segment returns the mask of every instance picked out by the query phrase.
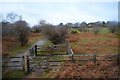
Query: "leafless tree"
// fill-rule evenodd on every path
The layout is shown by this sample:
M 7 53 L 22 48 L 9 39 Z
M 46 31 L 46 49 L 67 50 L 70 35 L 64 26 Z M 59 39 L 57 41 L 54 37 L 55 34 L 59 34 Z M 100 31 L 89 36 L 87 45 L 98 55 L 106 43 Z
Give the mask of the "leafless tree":
M 27 22 L 23 21 L 18 21 L 16 22 L 15 23 L 15 27 L 16 33 L 18 36 L 19 40 L 21 44 L 21 46 L 22 46 L 26 45 L 28 41 L 28 37 L 30 30 L 29 26 L 28 26 Z
M 67 30 L 68 28 L 64 26 L 55 26 L 48 24 L 47 24 L 43 27 L 42 28 L 42 32 L 46 38 L 52 42 L 54 44 L 58 44 L 64 42 L 66 34 L 67 34 Z

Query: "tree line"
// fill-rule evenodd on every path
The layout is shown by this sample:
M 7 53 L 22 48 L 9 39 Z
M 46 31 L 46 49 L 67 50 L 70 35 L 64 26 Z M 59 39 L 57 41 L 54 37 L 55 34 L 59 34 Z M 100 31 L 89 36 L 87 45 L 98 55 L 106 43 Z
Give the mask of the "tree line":
M 61 23 L 57 25 L 50 24 L 48 23 L 44 20 L 40 20 L 39 24 L 35 25 L 31 27 L 25 20 L 22 20 L 22 16 L 15 13 L 9 13 L 6 15 L 6 19 L 2 20 L 0 23 L 1 25 L 2 23 L 2 37 L 11 36 L 17 37 L 19 40 L 21 44 L 21 46 L 23 46 L 27 44 L 28 40 L 28 36 L 30 32 L 38 33 L 42 33 L 45 37 L 46 38 L 55 44 L 60 44 L 58 43 L 64 42 L 66 35 L 69 34 L 70 28 L 77 28 L 82 32 L 87 32 L 88 28 L 93 28 L 93 30 L 95 33 L 96 34 L 98 33 L 100 29 L 99 29 L 100 27 L 109 28 L 110 32 L 113 33 L 119 33 L 118 30 L 119 30 L 118 27 L 119 22 L 115 21 L 111 21 L 103 22 L 105 21 L 92 22 L 88 23 L 84 22 L 68 23 L 65 24 Z

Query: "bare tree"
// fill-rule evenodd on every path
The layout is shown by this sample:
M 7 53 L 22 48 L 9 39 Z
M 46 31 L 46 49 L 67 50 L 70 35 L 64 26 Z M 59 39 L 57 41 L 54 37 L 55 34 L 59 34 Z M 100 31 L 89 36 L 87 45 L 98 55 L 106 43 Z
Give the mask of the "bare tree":
M 82 22 L 80 25 L 80 31 L 85 33 L 86 31 L 87 33 L 87 23 L 86 22 Z
M 100 31 L 100 27 L 96 26 L 97 27 L 93 27 L 93 30 L 94 34 L 98 34 Z
M 39 25 L 42 26 L 46 25 L 46 20 L 40 20 Z
M 6 17 L 7 21 L 8 21 L 12 23 L 16 21 L 22 20 L 22 16 L 20 15 L 15 14 L 17 13 L 10 12 L 12 13 L 8 13 Z
M 33 32 L 37 33 L 41 32 L 41 26 L 39 25 L 34 25 L 32 29 L 33 29 Z
M 109 31 L 112 33 L 117 33 L 118 31 L 118 22 L 114 21 L 108 21 L 107 24 L 108 28 L 109 26 Z
M 23 21 L 19 21 L 15 22 L 16 33 L 17 33 L 19 40 L 21 44 L 21 46 L 22 46 L 26 45 L 28 41 L 28 37 L 30 30 L 29 26 L 28 26 L 27 22 Z
M 64 42 L 66 34 L 67 34 L 67 27 L 63 26 L 55 26 L 48 24 L 47 24 L 43 27 L 42 28 L 42 32 L 46 38 L 52 42 L 54 44 L 58 44 Z

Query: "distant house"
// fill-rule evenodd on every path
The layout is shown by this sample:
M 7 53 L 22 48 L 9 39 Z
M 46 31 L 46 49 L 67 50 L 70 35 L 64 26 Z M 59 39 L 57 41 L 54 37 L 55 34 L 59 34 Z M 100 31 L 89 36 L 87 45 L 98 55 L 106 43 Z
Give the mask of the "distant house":
M 87 26 L 88 28 L 92 28 L 96 26 L 96 23 L 88 23 Z

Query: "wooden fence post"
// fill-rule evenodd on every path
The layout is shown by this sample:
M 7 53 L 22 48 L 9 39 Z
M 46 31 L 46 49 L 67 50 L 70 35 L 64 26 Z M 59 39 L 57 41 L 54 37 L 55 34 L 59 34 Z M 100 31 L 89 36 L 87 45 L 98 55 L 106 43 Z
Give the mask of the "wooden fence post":
M 67 50 L 66 55 L 68 55 L 69 51 L 68 47 Z
M 35 56 L 37 56 L 37 45 L 33 46 L 35 47 Z
M 25 67 L 24 56 L 22 56 L 23 64 L 22 62 L 23 71 L 25 71 Z
M 117 59 L 117 65 L 119 65 L 120 64 L 120 60 L 119 57 L 120 59 L 120 54 L 118 52 Z
M 51 50 L 53 53 L 54 49 L 54 46 L 51 46 Z
M 24 58 L 24 64 L 25 62 L 24 67 L 25 72 L 27 72 L 28 74 L 29 70 L 29 55 L 28 57 L 27 53 L 25 53 Z
M 93 57 L 93 60 L 95 64 L 96 62 L 96 53 Z
M 71 60 L 74 64 L 75 63 L 74 54 L 72 54 L 71 56 Z
M 50 54 L 47 55 L 47 59 L 46 66 L 48 70 L 49 67 L 49 60 Z
M 30 50 L 29 48 L 29 53 L 31 57 L 32 55 L 32 47 Z

